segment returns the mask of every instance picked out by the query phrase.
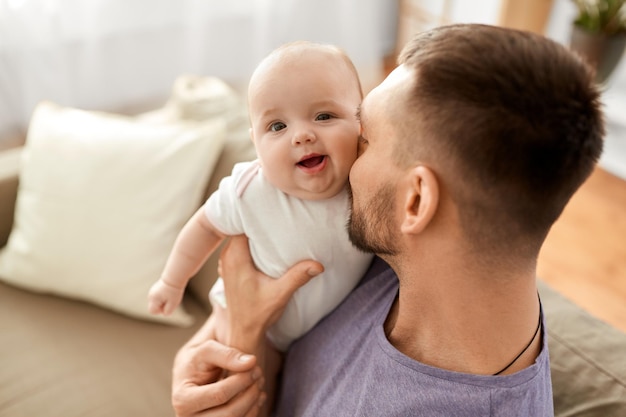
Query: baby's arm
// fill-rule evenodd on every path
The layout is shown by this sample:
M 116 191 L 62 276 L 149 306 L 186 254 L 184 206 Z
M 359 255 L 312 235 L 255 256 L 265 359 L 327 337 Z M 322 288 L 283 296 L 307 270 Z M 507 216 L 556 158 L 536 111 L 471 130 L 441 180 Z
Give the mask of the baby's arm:
M 178 235 L 160 278 L 151 288 L 149 294 L 149 310 L 151 314 L 157 314 L 170 315 L 181 302 L 186 284 L 194 276 L 225 237 L 213 227 L 206 217 L 203 206 L 189 220 Z

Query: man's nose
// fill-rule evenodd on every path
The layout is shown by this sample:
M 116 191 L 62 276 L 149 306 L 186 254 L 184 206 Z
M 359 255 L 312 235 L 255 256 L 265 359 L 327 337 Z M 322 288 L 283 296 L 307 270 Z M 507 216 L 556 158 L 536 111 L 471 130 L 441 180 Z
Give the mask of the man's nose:
M 311 129 L 304 127 L 298 129 L 295 133 L 292 138 L 292 145 L 300 145 L 308 143 L 312 143 L 316 141 L 316 137 L 314 132 Z

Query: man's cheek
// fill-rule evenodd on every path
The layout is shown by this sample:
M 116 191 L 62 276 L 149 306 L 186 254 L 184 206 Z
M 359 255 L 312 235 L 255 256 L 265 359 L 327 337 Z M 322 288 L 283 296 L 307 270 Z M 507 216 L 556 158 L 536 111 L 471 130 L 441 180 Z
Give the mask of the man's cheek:
M 357 158 L 352 165 L 350 169 L 349 176 L 349 180 L 351 184 L 352 184 L 358 180 L 358 174 L 359 166 L 361 165 L 361 161 L 358 155 L 357 154 Z

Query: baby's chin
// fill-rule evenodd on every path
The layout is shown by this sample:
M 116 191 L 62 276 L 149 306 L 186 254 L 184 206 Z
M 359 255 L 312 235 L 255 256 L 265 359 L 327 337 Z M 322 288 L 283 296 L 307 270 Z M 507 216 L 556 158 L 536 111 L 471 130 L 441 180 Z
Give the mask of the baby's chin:
M 330 199 L 345 191 L 347 188 L 347 181 L 340 183 L 334 183 L 330 185 L 324 186 L 300 187 L 282 191 L 296 198 L 313 201 Z

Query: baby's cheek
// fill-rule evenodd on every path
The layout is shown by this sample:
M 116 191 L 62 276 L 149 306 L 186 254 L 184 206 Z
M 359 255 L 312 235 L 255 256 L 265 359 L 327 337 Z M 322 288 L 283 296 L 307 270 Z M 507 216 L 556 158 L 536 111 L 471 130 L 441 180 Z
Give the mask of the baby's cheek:
M 343 153 L 343 157 L 345 168 L 349 171 L 351 167 L 358 157 L 359 153 L 359 148 L 358 141 L 353 142 L 351 141 L 349 146 L 345 147 Z

